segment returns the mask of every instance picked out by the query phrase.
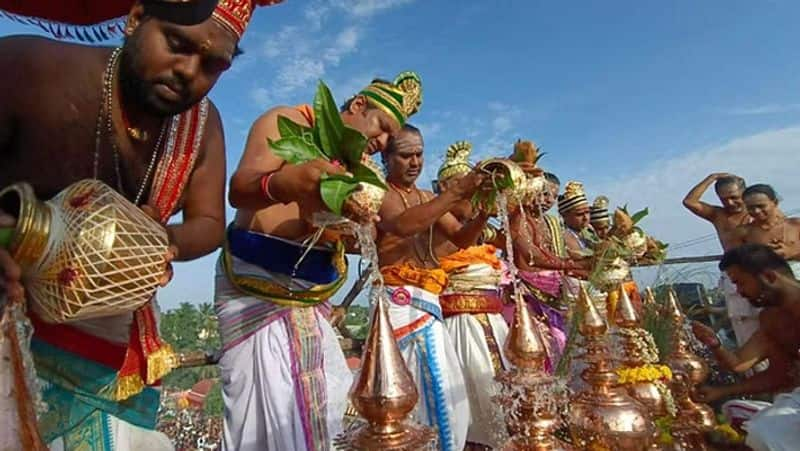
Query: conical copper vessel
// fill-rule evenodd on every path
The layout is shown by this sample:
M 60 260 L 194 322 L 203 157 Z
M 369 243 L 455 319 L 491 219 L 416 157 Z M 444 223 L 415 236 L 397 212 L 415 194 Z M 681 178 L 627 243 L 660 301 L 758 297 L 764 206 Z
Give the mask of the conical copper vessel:
M 705 433 L 713 429 L 716 424 L 715 412 L 707 405 L 694 402 L 690 396 L 693 390 L 689 376 L 683 372 L 673 372 L 672 390 L 674 394 L 677 408 L 679 414 L 672 426 L 672 434 L 676 441 L 685 449 L 697 450 L 702 451 L 708 449 L 705 437 Z
M 626 332 L 621 334 L 624 355 L 621 361 L 625 367 L 633 368 L 641 366 L 647 363 L 643 357 L 634 336 L 647 332 L 640 328 L 640 319 L 624 287 L 620 285 L 618 289 L 619 297 L 616 314 L 616 325 Z M 655 382 L 648 381 L 625 383 L 625 389 L 629 395 L 646 406 L 653 418 L 667 415 L 666 403 L 662 394 Z
M 672 349 L 665 363 L 671 368 L 673 372 L 686 372 L 694 386 L 704 383 L 709 376 L 710 372 L 709 368 L 705 361 L 691 352 L 686 340 L 684 326 L 685 318 L 676 295 L 670 287 L 668 292 L 665 307 L 665 315 L 671 320 L 673 327 Z
M 706 381 L 710 374 L 709 368 L 704 360 L 691 352 L 686 340 L 684 326 L 685 318 L 674 291 L 670 288 L 667 294 L 667 300 L 664 311 L 673 323 L 673 330 L 672 349 L 670 354 L 666 359 L 666 363 L 674 374 L 685 374 L 688 379 L 686 395 L 681 398 L 676 397 L 676 401 L 679 417 L 685 421 L 689 420 L 692 425 L 701 431 L 711 430 L 716 424 L 716 418 L 710 406 L 692 400 L 695 388 Z
M 515 450 L 538 451 L 555 451 L 572 449 L 554 436 L 558 423 L 556 418 L 560 403 L 554 390 L 554 379 L 545 373 L 545 363 L 547 356 L 547 349 L 544 343 L 538 321 L 531 316 L 523 299 L 519 294 L 515 294 L 515 314 L 505 344 L 506 357 L 516 367 L 498 374 L 497 379 L 501 386 L 501 394 L 496 398 L 506 412 L 506 425 L 511 438 L 503 448 L 508 451 Z M 541 396 L 546 392 L 550 396 Z
M 579 330 L 586 340 L 586 352 L 585 359 L 589 364 L 589 368 L 584 371 L 581 377 L 589 384 L 588 388 L 578 392 L 572 397 L 570 405 L 570 432 L 575 446 L 580 449 L 590 449 L 597 447 L 601 449 L 644 450 L 654 441 L 655 428 L 645 406 L 629 396 L 622 390 L 616 387 L 618 377 L 611 369 L 609 352 L 605 340 L 606 325 L 584 288 L 577 299 L 583 315 Z
M 416 386 L 397 345 L 389 319 L 385 304 L 386 300 L 379 296 L 371 320 L 370 331 L 365 343 L 361 369 L 349 392 L 350 399 L 355 409 L 366 423 L 351 431 L 347 431 L 335 441 L 339 449 L 379 451 L 387 450 L 402 451 L 419 450 L 434 439 L 433 433 L 429 428 L 410 424 L 406 419 L 417 403 L 418 397 Z

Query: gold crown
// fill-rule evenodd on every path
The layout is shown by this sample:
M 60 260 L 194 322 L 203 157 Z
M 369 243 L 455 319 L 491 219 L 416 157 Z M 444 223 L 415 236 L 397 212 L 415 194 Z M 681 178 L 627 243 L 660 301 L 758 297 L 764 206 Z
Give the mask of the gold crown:
M 441 181 L 448 179 L 454 176 L 462 175 L 470 172 L 471 166 L 468 160 L 472 150 L 472 146 L 470 142 L 466 141 L 459 141 L 449 146 L 446 152 L 445 160 L 438 172 L 438 180 Z
M 585 196 L 584 188 L 582 183 L 574 181 L 569 181 L 566 185 L 564 190 L 563 197 L 566 199 L 568 199 L 580 196 Z
M 420 76 L 414 72 L 408 71 L 400 74 L 395 78 L 394 83 L 397 88 L 403 93 L 403 100 L 402 109 L 407 118 L 419 111 L 421 107 L 423 99 L 422 86 Z
M 599 196 L 594 200 L 593 205 L 593 209 L 601 210 L 605 210 L 607 209 L 609 204 L 609 200 L 607 197 L 603 196 Z

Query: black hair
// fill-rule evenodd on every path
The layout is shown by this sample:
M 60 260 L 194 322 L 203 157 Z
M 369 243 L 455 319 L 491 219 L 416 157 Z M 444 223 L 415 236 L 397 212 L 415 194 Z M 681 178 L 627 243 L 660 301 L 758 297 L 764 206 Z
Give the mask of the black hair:
M 769 185 L 765 184 L 756 184 L 750 186 L 746 188 L 743 194 L 743 198 L 751 195 L 760 194 L 764 195 L 774 202 L 778 202 L 779 200 L 777 194 L 773 188 Z
M 561 185 L 560 179 L 554 174 L 550 172 L 545 172 L 543 175 L 548 182 L 558 185 Z
M 344 112 L 348 110 L 350 106 L 353 101 L 359 94 L 355 94 L 349 98 L 341 105 L 340 112 Z M 384 79 L 378 78 L 374 78 L 370 84 L 376 83 L 380 83 L 390 85 L 393 83 Z M 371 109 L 375 107 L 371 102 L 367 102 L 367 109 Z
M 733 185 L 742 190 L 746 190 L 746 185 L 745 180 L 741 177 L 732 175 L 718 178 L 715 182 L 714 187 L 717 193 L 721 188 L 726 186 Z
M 779 255 L 771 248 L 762 244 L 746 244 L 729 250 L 723 255 L 718 268 L 723 271 L 733 266 L 738 266 L 746 272 L 752 275 L 757 275 L 766 270 L 773 270 L 784 274 L 785 275 L 793 276 L 793 272 L 787 261 Z

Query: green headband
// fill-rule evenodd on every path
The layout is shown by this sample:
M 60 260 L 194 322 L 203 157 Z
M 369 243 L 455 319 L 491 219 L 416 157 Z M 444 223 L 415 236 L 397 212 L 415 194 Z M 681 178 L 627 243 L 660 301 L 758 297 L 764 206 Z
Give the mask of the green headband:
M 403 72 L 391 83 L 380 81 L 374 81 L 359 93 L 367 98 L 371 104 L 383 110 L 403 126 L 409 117 L 418 111 L 422 103 L 422 90 L 420 77 L 415 72 Z

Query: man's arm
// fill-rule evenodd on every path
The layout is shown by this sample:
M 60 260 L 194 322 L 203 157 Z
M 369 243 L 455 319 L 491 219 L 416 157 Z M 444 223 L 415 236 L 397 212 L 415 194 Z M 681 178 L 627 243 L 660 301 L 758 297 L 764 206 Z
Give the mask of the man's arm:
M 789 261 L 800 260 L 800 218 L 787 218 L 786 221 L 787 228 L 785 241 L 781 241 L 773 246 L 775 250 L 780 256 Z
M 764 332 L 760 329 L 755 332 L 741 348 L 734 352 L 728 350 L 721 346 L 719 339 L 714 331 L 704 324 L 694 321 L 692 327 L 695 336 L 712 351 L 716 359 L 724 370 L 742 373 L 750 369 L 758 363 L 768 357 L 769 353 L 774 349 L 774 345 Z M 765 322 L 760 320 L 760 325 Z
M 438 222 L 442 216 L 446 215 L 461 200 L 454 192 L 446 191 L 430 200 L 406 209 L 401 203 L 392 201 L 383 203 L 379 213 L 381 220 L 377 225 L 382 232 L 401 237 L 413 236 L 426 230 Z M 394 197 L 398 195 L 390 191 L 386 195 Z M 454 216 L 452 219 L 457 222 Z
M 768 356 L 769 360 L 769 366 L 765 371 L 759 372 L 739 382 L 733 384 L 721 386 L 706 386 L 698 388 L 698 397 L 700 401 L 707 402 L 712 402 L 722 398 L 737 396 L 772 393 L 791 386 L 793 381 L 790 375 L 791 366 L 786 358 L 781 353 L 773 352 Z
M 719 208 L 708 204 L 700 200 L 702 196 L 715 181 L 719 178 L 728 175 L 726 174 L 715 173 L 708 176 L 695 186 L 691 190 L 686 196 L 683 201 L 684 206 L 698 216 L 709 221 L 713 222 L 716 214 Z
M 278 116 L 283 116 L 295 122 L 305 125 L 309 125 L 297 110 L 286 107 L 277 107 L 262 115 L 251 128 L 241 160 L 230 182 L 229 200 L 232 206 L 237 209 L 258 210 L 280 203 L 288 204 L 296 201 L 306 213 L 325 209 L 319 193 L 319 183 L 322 173 L 333 174 L 343 173 L 342 169 L 320 159 L 297 165 L 287 164 L 269 149 L 268 139 L 277 140 L 281 138 L 277 125 Z M 261 183 L 266 185 L 269 196 L 265 192 Z
M 208 254 L 218 248 L 224 238 L 225 220 L 225 205 L 224 192 L 226 173 L 225 146 L 222 124 L 217 109 L 212 104 L 209 112 L 202 159 L 198 161 L 187 187 L 183 211 L 183 223 L 168 226 L 171 244 L 175 245 L 178 250 L 176 260 L 183 261 L 193 260 Z
M 476 244 L 481 235 L 483 230 L 487 223 L 489 216 L 483 212 L 479 213 L 476 217 L 465 224 L 460 223 L 452 214 L 448 212 L 439 219 L 436 224 L 438 230 L 444 234 L 453 244 L 462 249 L 469 247 Z

